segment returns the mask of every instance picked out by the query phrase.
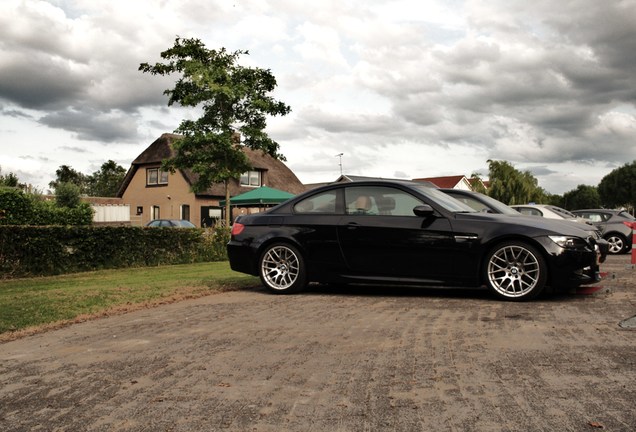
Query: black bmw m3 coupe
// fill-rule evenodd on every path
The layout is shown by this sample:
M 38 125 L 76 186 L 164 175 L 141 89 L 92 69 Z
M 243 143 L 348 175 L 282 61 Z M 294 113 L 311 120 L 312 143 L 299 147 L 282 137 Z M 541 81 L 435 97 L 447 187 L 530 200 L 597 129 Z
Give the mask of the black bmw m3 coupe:
M 259 276 L 267 289 L 275 293 L 291 293 L 301 291 L 309 283 L 404 284 L 428 286 L 487 287 L 498 297 L 509 300 L 525 300 L 535 298 L 548 285 L 555 290 L 572 288 L 599 281 L 599 263 L 605 258 L 595 239 L 576 227 L 571 228 L 540 218 L 511 218 L 506 215 L 478 212 L 459 201 L 428 185 L 409 181 L 370 181 L 333 184 L 305 192 L 263 213 L 240 216 L 233 223 L 231 239 L 227 247 L 231 268 L 236 271 Z

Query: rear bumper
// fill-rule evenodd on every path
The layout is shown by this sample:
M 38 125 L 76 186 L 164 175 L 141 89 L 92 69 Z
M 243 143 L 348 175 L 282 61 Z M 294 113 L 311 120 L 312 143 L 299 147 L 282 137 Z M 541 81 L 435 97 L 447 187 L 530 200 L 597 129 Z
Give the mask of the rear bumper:
M 256 267 L 257 258 L 253 249 L 239 242 L 230 241 L 227 246 L 228 257 L 231 269 L 235 271 L 256 276 L 258 276 L 257 265 Z

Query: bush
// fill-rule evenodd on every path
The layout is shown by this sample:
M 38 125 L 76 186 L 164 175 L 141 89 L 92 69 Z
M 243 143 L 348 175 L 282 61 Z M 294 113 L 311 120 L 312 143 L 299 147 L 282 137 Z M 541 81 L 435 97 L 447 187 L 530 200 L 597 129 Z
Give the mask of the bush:
M 80 203 L 73 207 L 60 207 L 54 202 L 43 200 L 40 196 L 24 193 L 23 191 L 11 188 L 0 188 L 0 225 L 89 225 L 92 223 L 93 213 L 92 207 L 87 203 Z
M 124 226 L 0 226 L 0 273 L 4 278 L 49 275 L 114 268 L 150 266 L 226 260 L 227 256 L 225 248 L 228 238 L 226 234 L 227 228 L 217 230 L 189 229 L 164 229 Z
M 55 194 L 56 206 L 64 208 L 74 208 L 80 205 L 81 200 L 80 193 L 80 187 L 72 183 L 68 182 L 61 182 L 56 186 L 55 190 Z

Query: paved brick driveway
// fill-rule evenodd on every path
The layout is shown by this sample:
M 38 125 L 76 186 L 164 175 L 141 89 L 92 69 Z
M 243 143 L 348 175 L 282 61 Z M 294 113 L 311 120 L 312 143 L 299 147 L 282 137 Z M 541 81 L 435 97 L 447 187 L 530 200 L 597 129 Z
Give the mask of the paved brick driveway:
M 504 431 L 632 431 L 636 429 L 636 331 L 619 327 L 619 322 L 636 314 L 636 270 L 628 269 L 629 256 L 611 257 L 603 268 L 610 276 L 595 295 L 563 295 L 520 304 L 495 301 L 486 292 L 376 288 L 318 289 L 296 296 L 272 296 L 258 289 L 226 293 L 79 324 L 0 345 L 0 431 L 13 431 Z

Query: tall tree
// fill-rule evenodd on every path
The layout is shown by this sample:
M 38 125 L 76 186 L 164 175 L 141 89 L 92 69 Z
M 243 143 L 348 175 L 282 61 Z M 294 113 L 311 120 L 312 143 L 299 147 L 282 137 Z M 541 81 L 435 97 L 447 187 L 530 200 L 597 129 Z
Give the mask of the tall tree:
M 248 51 L 237 51 L 230 53 L 223 48 L 219 50 L 210 50 L 198 39 L 184 39 L 177 37 L 173 47 L 161 53 L 161 57 L 166 62 L 153 64 L 141 63 L 138 70 L 155 75 L 168 75 L 176 73 L 181 75 L 174 88 L 163 91 L 169 98 L 168 105 L 177 104 L 188 107 L 201 107 L 202 115 L 196 120 L 183 120 L 175 132 L 184 136 L 173 144 L 175 156 L 163 162 L 163 169 L 173 172 L 177 169 L 190 169 L 198 176 L 192 186 L 193 192 L 202 192 L 215 183 L 225 182 L 226 198 L 226 223 L 230 224 L 230 200 L 228 182 L 231 178 L 237 178 L 252 167 L 237 143 L 236 134 L 240 134 L 242 144 L 250 148 L 261 150 L 275 158 L 285 160 L 279 152 L 279 144 L 271 139 L 265 132 L 267 116 L 287 115 L 290 111 L 290 107 L 270 96 L 277 84 L 270 70 L 245 67 L 237 64 L 241 55 L 248 55 Z
M 87 187 L 87 177 L 84 173 L 79 172 L 67 165 L 61 165 L 56 171 L 56 179 L 48 184 L 53 189 L 57 189 L 58 185 L 62 183 L 70 183 L 76 185 L 79 189 L 80 193 L 86 193 Z
M 480 193 L 487 194 L 487 190 L 479 173 L 476 172 L 471 174 L 471 176 L 469 180 L 471 183 L 473 190 Z
M 87 191 L 89 196 L 106 197 L 115 197 L 124 179 L 126 172 L 124 168 L 111 160 L 109 160 L 103 164 L 99 170 L 95 172 L 87 178 Z
M 80 187 L 73 183 L 67 182 L 61 182 L 56 185 L 55 193 L 56 199 L 56 205 L 59 207 L 76 208 L 81 204 Z
M 598 191 L 603 205 L 607 207 L 628 207 L 633 210 L 636 206 L 636 160 L 611 171 L 609 174 L 602 178 L 598 186 Z
M 576 189 L 566 192 L 563 196 L 562 206 L 569 210 L 588 209 L 601 207 L 601 203 L 600 196 L 596 187 L 587 185 L 578 185 Z
M 1 174 L 2 170 L 0 166 L 0 186 L 19 188 L 17 187 L 22 187 L 25 185 L 21 185 L 17 176 L 12 172 L 9 173 L 5 175 Z
M 489 166 L 489 176 L 490 186 L 488 191 L 488 195 L 509 205 L 520 204 L 525 204 L 529 202 L 543 202 L 546 198 L 546 194 L 544 190 L 538 186 L 538 180 L 528 171 L 521 172 L 505 161 L 488 160 Z

